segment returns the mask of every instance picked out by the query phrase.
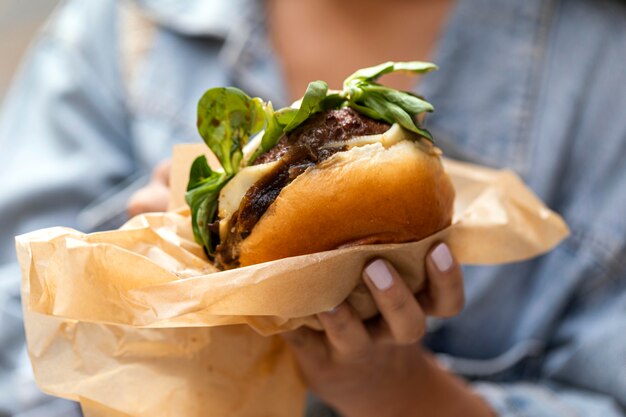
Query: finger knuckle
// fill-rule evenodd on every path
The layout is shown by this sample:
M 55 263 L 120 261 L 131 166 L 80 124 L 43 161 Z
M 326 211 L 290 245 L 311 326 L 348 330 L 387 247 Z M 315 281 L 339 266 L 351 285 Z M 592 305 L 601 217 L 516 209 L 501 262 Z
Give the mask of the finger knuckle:
M 412 326 L 404 330 L 400 335 L 396 337 L 396 343 L 403 345 L 411 345 L 416 343 L 420 341 L 424 335 L 425 331 L 425 324 L 420 322 L 415 322 Z
M 439 282 L 437 286 L 427 299 L 425 299 L 426 303 L 423 304 L 424 309 L 430 314 L 439 317 L 451 317 L 457 315 L 463 308 L 465 303 L 464 284 L 459 274 L 456 278 L 443 280 Z
M 449 272 L 441 275 L 435 278 L 429 280 L 429 285 L 440 290 L 445 290 L 446 292 L 454 290 L 463 282 L 459 278 L 453 271 Z
M 352 362 L 361 363 L 366 363 L 370 361 L 371 359 L 371 349 L 367 348 L 362 348 L 357 350 L 356 350 L 351 353 L 351 358 Z
M 335 334 L 344 334 L 348 330 L 349 324 L 347 320 L 343 319 L 339 319 L 331 322 L 328 330 Z
M 406 311 L 410 304 L 414 299 L 412 295 L 407 291 L 402 291 L 400 292 L 396 292 L 391 300 L 389 304 L 389 309 L 393 312 L 401 312 Z
M 418 343 L 421 338 L 416 336 L 407 336 L 407 337 L 397 340 L 396 343 L 397 345 L 404 346 L 414 345 L 414 344 Z
M 460 291 L 453 293 L 448 302 L 440 306 L 438 313 L 438 316 L 443 317 L 450 317 L 454 316 L 458 314 L 463 310 L 465 303 L 465 299 L 463 291 Z
M 341 308 L 340 310 L 336 312 L 333 316 L 327 318 L 324 323 L 326 330 L 331 332 L 335 334 L 343 334 L 348 330 L 351 323 L 352 319 L 351 313 L 345 309 Z

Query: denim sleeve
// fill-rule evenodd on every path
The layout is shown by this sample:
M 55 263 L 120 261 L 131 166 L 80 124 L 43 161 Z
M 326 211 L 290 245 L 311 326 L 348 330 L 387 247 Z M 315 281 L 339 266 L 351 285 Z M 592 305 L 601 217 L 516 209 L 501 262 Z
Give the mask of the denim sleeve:
M 104 24 L 89 21 L 98 18 L 80 9 L 83 2 L 70 2 L 47 26 L 28 57 L 6 100 L 0 119 L 0 164 L 3 168 L 0 191 L 0 264 L 14 259 L 13 236 L 28 231 L 54 225 L 77 227 L 79 214 L 82 209 L 133 173 L 134 169 L 133 155 L 124 100 L 124 90 L 118 72 L 115 39 L 103 28 Z M 99 37 L 97 32 L 100 27 L 103 34 Z M 93 13 L 107 10 L 89 10 Z M 106 13 L 99 18 L 107 20 Z
M 562 322 L 555 331 L 553 339 L 544 357 L 543 369 L 539 380 L 502 384 L 475 382 L 475 388 L 502 417 L 622 417 L 626 416 L 626 274 L 622 273 L 618 278 L 606 278 L 602 283 L 591 283 L 577 296 Z
M 613 399 L 608 396 L 570 388 L 559 388 L 552 384 L 549 389 L 546 385 L 525 383 L 501 385 L 486 383 L 480 383 L 475 386 L 476 391 L 488 402 L 499 417 L 622 417 L 626 415 Z
M 27 410 L 38 410 L 37 416 L 72 415 L 73 405 L 56 399 L 45 400 L 34 385 L 25 349 L 19 298 L 20 276 L 15 257 L 14 236 L 35 229 L 59 225 L 80 228 L 81 210 L 123 181 L 135 170 L 134 161 L 124 103 L 124 92 L 117 68 L 115 37 L 111 35 L 115 12 L 106 1 L 83 2 L 75 1 L 66 3 L 47 24 L 31 49 L 5 101 L 0 118 L 0 230 L 0 416 L 16 415 Z M 43 402 L 49 405 L 40 410 Z

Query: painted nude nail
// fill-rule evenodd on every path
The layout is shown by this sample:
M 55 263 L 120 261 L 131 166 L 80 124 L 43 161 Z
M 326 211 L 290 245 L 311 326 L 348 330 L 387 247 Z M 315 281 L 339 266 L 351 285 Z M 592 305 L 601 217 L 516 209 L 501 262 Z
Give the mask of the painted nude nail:
M 389 267 L 385 261 L 381 259 L 377 259 L 366 266 L 364 272 L 367 277 L 374 285 L 377 289 L 382 291 L 386 290 L 392 286 L 394 279 Z
M 431 253 L 431 258 L 437 269 L 441 272 L 446 272 L 451 269 L 453 263 L 453 259 L 450 251 L 448 247 L 445 243 L 440 243 Z

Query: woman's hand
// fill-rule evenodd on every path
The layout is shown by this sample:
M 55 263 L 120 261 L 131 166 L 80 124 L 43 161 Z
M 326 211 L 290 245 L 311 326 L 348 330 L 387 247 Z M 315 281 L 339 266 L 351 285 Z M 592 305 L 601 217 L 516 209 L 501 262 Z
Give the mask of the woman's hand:
M 135 192 L 131 197 L 128 204 L 128 213 L 130 217 L 149 212 L 162 212 L 167 210 L 170 192 L 169 187 L 171 164 L 171 160 L 165 160 L 155 167 L 149 184 Z
M 363 271 L 363 279 L 371 292 L 381 314 L 381 319 L 365 324 L 360 320 L 349 304 L 343 303 L 333 310 L 319 315 L 324 332 L 303 328 L 282 335 L 293 351 L 303 375 L 311 390 L 346 417 L 391 416 L 490 416 L 488 407 L 458 379 L 440 368 L 430 354 L 421 349 L 418 343 L 425 331 L 427 315 L 449 317 L 461 312 L 464 301 L 462 274 L 446 244 L 438 244 L 429 254 L 426 261 L 427 283 L 423 291 L 415 297 L 390 263 L 380 258 L 368 264 Z
M 393 267 L 381 258 L 368 264 L 363 272 L 364 281 L 371 292 L 381 314 L 381 319 L 364 324 L 346 302 L 330 312 L 319 314 L 325 332 L 317 332 L 304 328 L 283 335 L 290 346 L 311 389 L 323 400 L 334 407 L 346 417 L 427 416 L 487 416 L 491 414 L 485 403 L 465 386 L 462 381 L 441 369 L 431 355 L 420 348 L 418 344 L 426 328 L 426 316 L 450 317 L 462 310 L 464 299 L 461 269 L 445 244 L 438 244 L 429 254 L 426 261 L 427 282 L 423 291 L 414 296 Z M 155 168 L 149 184 L 136 192 L 129 201 L 128 212 L 132 216 L 147 212 L 165 211 L 168 205 L 170 161 L 164 161 Z

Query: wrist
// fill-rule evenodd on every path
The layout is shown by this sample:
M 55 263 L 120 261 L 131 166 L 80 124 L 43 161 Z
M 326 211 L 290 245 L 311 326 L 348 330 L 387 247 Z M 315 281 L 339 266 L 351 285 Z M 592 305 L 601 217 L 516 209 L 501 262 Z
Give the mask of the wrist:
M 342 417 L 404 417 L 422 414 L 416 414 L 421 408 L 420 401 L 427 396 L 423 391 L 429 384 L 430 374 L 430 367 L 425 356 L 421 353 L 421 349 L 416 346 L 409 349 L 412 360 L 400 360 L 397 365 L 402 368 L 402 379 L 388 380 L 377 379 L 374 385 L 367 388 L 364 394 L 356 398 L 343 397 L 340 404 L 332 404 Z
M 393 390 L 386 390 L 386 394 L 378 396 L 375 401 L 370 401 L 374 398 L 361 398 L 357 401 L 351 401 L 347 404 L 337 405 L 336 407 L 343 417 L 430 417 L 435 415 L 442 417 L 456 417 L 461 415 L 465 417 L 492 417 L 496 415 L 483 398 L 473 391 L 465 381 L 441 368 L 433 356 L 426 352 L 420 350 L 419 358 L 407 372 L 405 381 L 394 381 L 398 387 Z
M 405 416 L 428 416 L 455 417 L 461 415 L 465 417 L 494 417 L 495 413 L 484 399 L 474 391 L 466 381 L 442 368 L 434 356 L 429 352 L 422 350 L 421 355 L 424 361 L 424 376 L 419 387 L 417 387 L 420 391 L 413 396 L 413 409 L 405 412 Z

